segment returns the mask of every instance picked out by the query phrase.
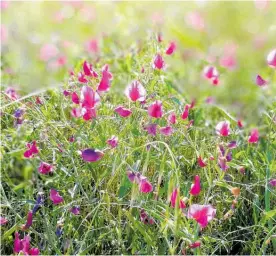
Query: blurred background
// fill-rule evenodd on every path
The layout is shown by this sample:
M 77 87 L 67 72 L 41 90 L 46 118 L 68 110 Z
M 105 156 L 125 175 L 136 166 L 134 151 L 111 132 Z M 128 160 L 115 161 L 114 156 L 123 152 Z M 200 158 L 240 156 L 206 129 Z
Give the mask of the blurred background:
M 11 86 L 22 95 L 48 87 L 57 87 L 68 81 L 69 71 L 74 69 L 84 60 L 89 60 L 94 66 L 99 67 L 108 62 L 111 70 L 118 79 L 113 82 L 114 91 L 120 92 L 126 85 L 129 80 L 135 78 L 144 65 L 149 65 L 157 52 L 163 51 L 171 41 L 176 41 L 177 49 L 174 55 L 165 57 L 167 69 L 161 74 L 188 99 L 208 100 L 220 104 L 240 117 L 251 116 L 253 121 L 257 110 L 263 107 L 265 102 L 275 97 L 275 69 L 267 67 L 266 58 L 268 53 L 276 47 L 276 2 L 267 1 L 225 2 L 194 1 L 184 2 L 163 1 L 157 2 L 131 2 L 43 1 L 1 1 L 1 77 L 2 91 Z M 216 66 L 220 74 L 220 82 L 218 86 L 214 86 L 202 78 L 202 70 L 207 64 Z M 271 82 L 264 90 L 255 85 L 255 79 L 258 74 Z

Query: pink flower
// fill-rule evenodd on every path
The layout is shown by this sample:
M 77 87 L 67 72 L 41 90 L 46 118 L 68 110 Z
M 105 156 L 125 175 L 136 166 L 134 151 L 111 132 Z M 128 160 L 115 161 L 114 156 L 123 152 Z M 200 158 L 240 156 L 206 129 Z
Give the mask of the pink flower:
M 141 180 L 139 184 L 139 188 L 140 192 L 145 193 L 149 193 L 153 191 L 153 188 L 151 183 L 145 178 L 141 179 Z
M 199 195 L 199 194 L 201 190 L 200 182 L 200 178 L 197 174 L 194 179 L 194 183 L 191 187 L 190 192 L 191 195 L 195 196 Z
M 96 149 L 88 149 L 90 148 L 83 150 L 82 153 L 82 157 L 85 162 L 95 162 L 100 160 L 104 155 L 105 154 L 101 151 Z
M 238 120 L 237 123 L 238 127 L 241 128 L 243 127 L 243 124 L 241 120 Z
M 102 77 L 97 89 L 97 91 L 102 92 L 107 92 L 110 88 L 112 78 L 112 74 L 109 71 L 109 67 L 107 64 L 103 66 L 102 71 Z
M 79 97 L 76 92 L 73 92 L 71 96 L 72 102 L 76 104 L 79 104 L 80 102 Z
M 39 153 L 38 149 L 36 145 L 36 141 L 31 142 L 33 143 L 27 143 L 27 148 L 28 148 L 24 153 L 24 157 L 27 158 L 31 158 L 35 156 L 35 155 Z
M 127 175 L 130 182 L 134 183 L 136 179 L 136 173 L 132 171 L 127 171 Z
M 197 242 L 193 242 L 193 243 L 189 245 L 189 248 L 193 249 L 201 246 L 201 242 L 199 241 L 195 241 Z
M 87 83 L 88 81 L 86 78 L 84 73 L 80 72 L 79 74 L 78 72 L 78 81 L 81 83 Z
M 205 78 L 209 79 L 216 78 L 220 75 L 219 74 L 216 68 L 212 66 L 206 66 L 203 71 L 203 73 L 205 77 Z
M 138 100 L 139 101 L 143 101 L 145 100 L 146 92 L 145 88 L 142 85 L 139 81 L 134 81 L 129 85 L 128 85 L 125 91 L 126 96 L 132 101 L 134 101 L 134 102 Z
M 82 109 L 83 119 L 86 121 L 96 118 L 96 109 L 94 108 L 84 108 Z
M 75 206 L 71 208 L 70 211 L 72 213 L 75 215 L 79 215 L 80 213 L 80 207 L 76 206 Z
M 177 123 L 176 114 L 174 112 L 170 113 L 170 115 L 168 117 L 168 123 L 172 124 L 176 124 Z
M 97 40 L 96 39 L 92 39 L 88 41 L 85 46 L 86 46 L 86 50 L 91 53 L 98 53 L 99 51 L 99 45 Z
M 5 92 L 8 97 L 12 100 L 16 100 L 19 99 L 19 96 L 15 89 L 11 88 L 7 88 Z
M 57 56 L 59 52 L 58 48 L 55 45 L 51 44 L 45 44 L 45 46 L 44 44 L 40 50 L 40 59 L 43 61 L 47 61 Z
M 161 118 L 163 114 L 162 103 L 162 102 L 157 100 L 148 107 L 148 114 L 150 117 L 157 118 Z
M 203 168 L 207 166 L 207 165 L 201 157 L 200 155 L 197 160 L 199 166 Z
M 211 205 L 204 205 L 194 204 L 189 207 L 189 208 L 187 216 L 189 218 L 195 219 L 200 225 L 202 228 L 206 227 L 209 222 L 215 217 L 216 211 Z
M 259 139 L 259 134 L 258 129 L 255 128 L 254 130 L 253 128 L 248 139 L 248 142 L 251 143 L 257 143 Z
M 223 121 L 219 122 L 216 126 L 216 133 L 221 136 L 228 136 L 230 133 L 230 122 L 228 121 Z
M 189 114 L 189 109 L 190 107 L 187 103 L 184 108 L 184 110 L 181 116 L 182 119 L 184 120 L 188 118 Z
M 232 141 L 228 143 L 228 148 L 233 149 L 237 147 L 237 142 L 236 141 Z
M 14 246 L 13 250 L 15 254 L 17 254 L 22 250 L 22 246 L 21 241 L 19 237 L 19 233 L 17 232 L 15 233 Z
M 107 144 L 111 146 L 111 148 L 116 148 L 118 145 L 118 136 L 117 138 L 114 134 L 110 139 L 107 140 Z
M 222 156 L 219 156 L 218 160 L 218 164 L 222 171 L 226 171 L 229 167 L 227 164 L 227 162 L 228 162 L 226 157 Z
M 205 24 L 204 20 L 202 16 L 199 12 L 193 11 L 195 12 L 191 12 L 186 15 L 185 20 L 188 25 L 194 29 L 197 30 L 201 31 L 204 30 Z
M 255 81 L 256 85 L 261 86 L 259 87 L 267 85 L 268 82 L 265 80 L 259 75 L 258 74 Z
M 276 186 L 276 179 L 271 179 L 269 182 L 270 185 L 274 187 Z
M 163 36 L 161 32 L 160 31 L 157 35 L 157 40 L 160 44 L 163 40 Z
M 268 54 L 267 59 L 267 63 L 270 67 L 275 68 L 276 68 L 276 49 L 273 50 Z
M 45 162 L 41 162 L 38 169 L 39 173 L 44 174 L 48 174 L 52 172 L 53 172 L 53 166 Z
M 1 226 L 7 224 L 8 222 L 8 220 L 4 217 L 0 216 L 0 224 Z
M 64 96 L 66 97 L 70 95 L 71 94 L 68 90 L 64 90 L 63 93 Z
M 175 52 L 176 48 L 176 43 L 174 42 L 170 42 L 170 43 L 167 49 L 166 48 L 166 53 L 167 55 L 171 55 Z
M 100 97 L 97 92 L 93 92 L 95 91 L 89 86 L 83 86 L 81 90 L 80 102 L 82 107 L 87 109 L 89 108 L 93 108 L 97 105 L 98 105 L 100 101 Z
M 151 135 L 156 136 L 157 132 L 157 124 L 149 124 L 145 126 L 145 130 L 147 130 L 148 134 Z
M 64 201 L 62 196 L 60 196 L 58 191 L 54 189 L 51 189 L 50 192 L 50 199 L 53 203 L 55 205 L 62 203 Z
M 93 68 L 92 64 L 90 64 L 86 61 L 84 61 L 83 66 L 83 71 L 86 76 L 93 77 L 97 78 L 98 76 L 98 75 L 93 69 Z
M 171 126 L 167 126 L 165 127 L 161 127 L 160 129 L 160 133 L 164 135 L 165 136 L 170 136 L 173 132 L 173 128 Z
M 170 200 L 172 208 L 175 208 L 176 204 L 176 201 L 178 196 L 179 190 L 178 188 L 175 188 L 172 193 L 171 196 Z M 179 208 L 182 209 L 186 208 L 186 206 L 184 202 L 184 201 L 179 198 Z
M 27 216 L 27 220 L 25 225 L 22 226 L 23 230 L 25 230 L 31 227 L 33 220 L 33 212 L 31 211 L 29 211 Z
M 154 59 L 153 68 L 158 69 L 160 70 L 165 68 L 165 63 L 163 57 L 159 54 L 157 54 Z
M 82 117 L 82 109 L 80 108 L 73 108 L 71 111 L 71 115 L 76 118 L 80 117 L 81 115 Z
M 119 114 L 119 115 L 123 117 L 127 117 L 131 115 L 132 113 L 133 112 L 129 109 L 122 107 L 124 106 L 119 106 L 117 107 L 116 107 L 114 111 Z

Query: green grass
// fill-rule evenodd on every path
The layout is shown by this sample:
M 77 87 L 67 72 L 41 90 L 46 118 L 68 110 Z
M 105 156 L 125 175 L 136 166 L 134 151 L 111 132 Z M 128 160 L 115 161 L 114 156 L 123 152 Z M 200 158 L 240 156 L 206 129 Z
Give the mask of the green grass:
M 265 32 L 273 22 L 275 2 L 264 16 L 250 3 L 208 3 L 205 9 L 200 9 L 208 25 L 208 32 L 196 32 L 183 22 L 186 13 L 198 7 L 188 3 L 106 3 L 85 3 L 101 14 L 94 24 L 79 22 L 77 9 L 74 16 L 53 28 L 54 21 L 43 12 L 58 10 L 62 3 L 43 3 L 13 3 L 3 14 L 3 21 L 11 30 L 17 4 L 22 7 L 22 12 L 15 23 L 18 27 L 2 50 L 1 137 L 1 216 L 5 216 L 9 222 L 1 227 L 1 254 L 12 254 L 14 234 L 25 223 L 27 214 L 34 206 L 38 193 L 43 193 L 45 200 L 43 207 L 35 214 L 32 228 L 22 233 L 31 235 L 31 246 L 39 248 L 42 255 L 72 254 L 161 254 L 205 254 L 274 255 L 276 251 L 275 229 L 276 221 L 276 204 L 275 189 L 267 182 L 276 176 L 276 72 L 265 64 L 266 55 L 275 45 L 273 34 L 268 33 L 266 46 L 257 50 L 251 44 L 255 34 L 246 32 L 254 14 L 257 33 Z M 80 93 L 81 83 L 70 83 L 67 68 L 74 67 L 75 73 L 80 72 L 82 61 L 88 59 L 99 72 L 104 64 L 108 63 L 114 78 L 110 92 L 102 95 L 97 118 L 88 122 L 71 117 L 72 101 L 61 93 L 65 88 Z M 220 86 L 214 87 L 201 78 L 201 72 L 207 62 L 197 54 L 207 56 L 211 46 L 221 50 L 228 40 L 238 43 L 238 67 L 233 72 L 218 66 L 222 82 Z M 47 42 L 53 30 L 59 35 L 58 44 L 63 40 L 72 40 L 77 47 L 67 53 L 68 65 L 56 72 L 47 71 L 46 65 L 37 58 L 41 42 Z M 215 218 L 201 232 L 196 221 L 187 218 L 179 209 L 170 207 L 169 199 L 174 187 L 179 187 L 181 197 L 187 197 L 187 206 L 195 203 L 212 205 L 217 210 Z M 163 102 L 165 116 L 158 120 L 150 120 L 145 107 L 137 103 L 129 103 L 122 91 L 133 79 L 139 80 L 147 90 L 147 104 L 157 99 Z M 172 136 L 166 137 L 160 134 L 155 137 L 149 136 L 143 127 L 153 121 L 161 127 L 166 125 L 168 113 L 173 110 L 177 114 L 178 120 Z M 178 47 L 174 55 L 164 57 L 168 66 L 165 71 L 157 71 L 152 68 L 152 60 L 157 51 L 164 51 L 170 40 L 176 40 Z M 239 146 L 232 150 L 233 159 L 229 164 L 230 168 L 224 173 L 217 164 L 219 143 L 225 145 L 234 139 Z M 137 185 L 130 182 L 126 174 L 127 170 L 139 171 L 145 175 L 154 186 L 154 192 L 147 194 L 140 193 Z M 85 39 L 105 31 L 109 35 L 101 38 L 100 58 L 88 55 L 82 48 Z M 87 163 L 82 160 L 78 151 L 87 148 L 104 149 L 105 155 L 98 163 Z M 36 141 L 40 150 L 38 157 L 30 159 L 23 158 L 26 142 Z M 231 135 L 225 138 L 215 134 L 216 123 L 227 119 L 231 125 Z M 189 191 L 195 175 L 200 175 L 202 191 L 198 197 L 190 197 Z M 12 102 L 4 93 L 6 87 L 17 84 L 22 97 Z M 161 27 L 148 25 L 153 12 L 162 12 L 167 20 Z M 54 206 L 49 198 L 50 188 L 56 188 L 64 198 L 64 204 Z M 114 108 L 120 104 L 131 108 L 134 114 L 125 119 L 114 113 Z M 41 161 L 54 164 L 53 175 L 40 175 L 37 170 Z M 253 77 L 259 73 L 271 81 L 265 91 L 255 85 Z M 186 121 L 179 119 L 185 105 L 189 104 L 195 97 L 197 102 Z M 259 127 L 260 141 L 253 145 L 246 142 L 253 127 Z M 147 225 L 140 221 L 139 213 L 142 208 L 155 220 L 155 225 Z M 25 108 L 23 125 L 15 126 L 14 111 L 19 108 Z M 216 160 L 208 162 L 207 168 L 200 168 L 196 162 L 199 155 L 208 159 L 212 154 Z M 105 142 L 113 135 L 119 136 L 119 146 L 110 150 Z M 234 209 L 231 208 L 234 197 L 229 190 L 233 187 L 238 187 L 242 190 Z M 25 39 L 33 35 L 39 35 L 42 39 L 38 45 L 33 45 Z M 164 42 L 159 45 L 154 38 L 159 29 L 164 31 Z M 77 217 L 68 210 L 75 205 L 80 206 L 81 214 Z M 202 241 L 199 249 L 189 249 L 189 244 L 197 240 Z M 213 104 L 206 104 L 205 98 L 212 95 L 217 101 Z M 191 59 L 183 60 L 183 55 L 188 50 L 194 54 Z M 58 224 L 62 227 L 63 234 L 60 238 L 55 234 Z M 240 117 L 246 125 L 241 130 L 236 123 Z M 10 67 L 16 71 L 14 75 L 9 75 L 3 70 Z M 36 95 L 42 99 L 43 105 L 36 104 Z M 194 126 L 187 128 L 189 120 L 194 120 Z M 238 170 L 241 166 L 245 166 L 245 175 Z M 75 137 L 75 143 L 68 142 L 71 136 Z M 94 81 L 90 85 L 94 88 L 98 82 Z M 139 72 L 143 66 L 146 72 Z M 139 25 L 135 34 L 135 24 Z M 228 13 L 235 13 L 234 18 Z M 43 14 L 38 11 L 41 7 Z

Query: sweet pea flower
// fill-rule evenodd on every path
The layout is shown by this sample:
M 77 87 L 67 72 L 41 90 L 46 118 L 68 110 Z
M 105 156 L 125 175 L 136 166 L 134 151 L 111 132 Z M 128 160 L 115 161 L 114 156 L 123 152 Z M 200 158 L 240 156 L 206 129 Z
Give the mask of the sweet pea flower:
M 199 195 L 200 191 L 201 191 L 200 178 L 197 174 L 194 179 L 194 182 L 191 187 L 190 192 L 191 195 L 195 196 Z
M 22 239 L 20 239 L 18 231 L 17 233 L 16 231 L 15 236 L 13 250 L 14 254 L 17 254 L 22 252 L 25 255 L 39 255 L 40 253 L 39 249 L 37 248 L 30 248 L 30 241 L 31 239 L 29 235 L 26 236 Z
M 207 165 L 201 157 L 200 155 L 197 160 L 199 166 L 203 168 L 207 166 Z
M 83 108 L 82 110 L 83 118 L 85 121 L 92 120 L 90 119 L 96 118 L 97 114 L 96 116 L 96 109 L 94 108 Z
M 90 86 L 83 86 L 81 90 L 80 102 L 82 107 L 85 108 L 93 108 L 98 105 L 100 101 L 100 97 L 98 93 L 93 90 Z
M 195 11 L 191 12 L 190 12 L 186 15 L 185 20 L 188 25 L 194 29 L 199 31 L 203 31 L 205 27 L 205 22 L 203 17 L 199 12 Z
M 167 49 L 166 48 L 166 53 L 167 55 L 171 55 L 175 52 L 176 48 L 176 43 L 174 42 L 170 42 L 170 43 Z
M 80 108 L 73 108 L 71 111 L 71 115 L 76 118 L 77 118 L 82 116 L 82 109 Z
M 179 189 L 177 188 L 175 188 L 172 193 L 170 199 L 170 201 L 172 208 L 175 208 L 176 204 L 177 196 L 178 198 Z M 182 209 L 186 208 L 186 206 L 184 202 L 184 201 L 179 198 L 179 208 Z
M 36 141 L 31 142 L 33 143 L 27 143 L 27 148 L 28 148 L 24 153 L 24 157 L 27 158 L 31 158 L 35 156 L 35 155 L 39 153 L 39 151 L 36 145 Z
M 19 99 L 20 96 L 19 95 L 15 89 L 13 88 L 9 88 L 11 87 L 7 88 L 5 92 L 8 97 L 12 100 L 16 100 Z
M 189 245 L 189 248 L 193 249 L 201 246 L 201 242 L 199 241 L 195 241 L 197 242 L 193 242 L 193 243 Z
M 182 114 L 181 117 L 183 120 L 187 119 L 189 115 L 189 108 L 190 108 L 189 104 L 186 104 L 185 106 Z
M 150 225 L 154 224 L 154 219 L 149 217 L 147 213 L 146 213 L 144 209 L 142 209 L 140 213 L 140 218 L 141 222 L 143 222 L 145 224 L 150 224 Z
M 168 123 L 172 124 L 176 124 L 177 122 L 176 116 L 175 112 L 173 112 L 169 114 L 168 119 Z
M 260 87 L 264 86 L 268 84 L 269 83 L 265 80 L 259 75 L 257 75 L 255 81 L 256 85 L 260 86 Z
M 86 61 L 84 61 L 83 66 L 83 71 L 86 76 L 93 77 L 97 78 L 98 76 L 98 75 L 94 70 L 92 64 L 90 64 Z
M 88 148 L 88 149 L 83 150 L 81 154 L 82 158 L 85 162 L 96 162 L 100 160 L 101 160 L 101 159 L 104 155 L 105 154 L 101 151 L 96 149 L 92 149 Z
M 80 207 L 76 206 L 75 206 L 71 208 L 70 211 L 72 213 L 75 215 L 79 215 L 80 213 Z
M 98 53 L 99 51 L 99 45 L 98 40 L 94 39 L 89 40 L 87 43 L 86 41 L 85 47 L 88 52 L 93 53 Z
M 229 167 L 227 164 L 227 162 L 228 162 L 226 157 L 222 156 L 221 155 L 218 159 L 218 164 L 222 171 L 226 171 Z
M 269 184 L 273 187 L 275 187 L 276 185 L 276 179 L 271 179 L 269 182 Z
M 209 79 L 216 78 L 220 75 L 219 74 L 217 70 L 216 67 L 212 66 L 206 66 L 203 71 L 203 73 L 206 79 Z
M 125 91 L 126 96 L 132 101 L 145 101 L 146 91 L 142 84 L 138 81 L 133 81 L 132 83 L 128 85 Z
M 237 124 L 239 128 L 243 128 L 243 124 L 241 120 L 239 119 L 237 122 Z
M 110 147 L 111 145 L 111 148 L 116 148 L 118 145 L 118 137 L 114 135 L 109 139 L 108 138 L 107 143 Z
M 228 148 L 233 149 L 237 147 L 237 142 L 236 141 L 232 141 L 228 143 Z
M 173 128 L 171 126 L 167 126 L 165 127 L 161 127 L 160 129 L 160 133 L 165 136 L 169 136 L 172 135 L 173 131 Z
M 148 178 L 141 176 L 143 177 L 140 177 L 139 187 L 139 191 L 143 193 L 149 193 L 153 191 L 153 187 L 151 183 L 146 179 Z
M 62 203 L 64 200 L 62 196 L 60 196 L 58 191 L 54 189 L 51 189 L 50 192 L 50 199 L 53 203 L 55 205 Z
M 71 99 L 73 103 L 78 104 L 80 103 L 79 97 L 76 92 L 73 92 L 71 96 Z
M 44 174 L 48 174 L 52 172 L 53 172 L 53 166 L 45 162 L 41 162 L 38 169 L 39 173 Z
M 230 135 L 230 122 L 228 121 L 223 121 L 219 122 L 216 126 L 216 133 L 221 136 L 226 136 Z
M 248 139 L 248 142 L 251 143 L 257 143 L 259 139 L 259 133 L 258 129 L 255 128 L 254 130 L 253 128 Z
M 132 111 L 131 110 L 126 108 L 122 106 L 117 106 L 114 111 L 122 117 L 127 117 L 131 115 L 132 113 Z
M 102 77 L 97 89 L 97 91 L 101 92 L 105 92 L 109 91 L 111 83 L 112 78 L 112 74 L 109 71 L 109 67 L 107 64 L 103 66 L 102 71 Z
M 87 83 L 88 81 L 86 78 L 84 73 L 80 72 L 78 74 L 78 81 L 81 83 Z
M 33 212 L 31 211 L 29 211 L 27 215 L 27 220 L 25 225 L 23 225 L 22 229 L 25 230 L 31 227 L 33 220 Z
M 136 177 L 136 173 L 132 171 L 127 171 L 127 175 L 130 182 L 133 183 L 135 182 Z
M 57 56 L 59 52 L 58 48 L 53 44 L 46 44 L 42 46 L 40 50 L 40 58 L 41 60 L 46 62 L 47 61 Z
M 145 126 L 145 130 L 147 130 L 148 134 L 151 135 L 156 136 L 157 132 L 157 124 L 149 124 Z
M 270 67 L 275 68 L 276 68 L 276 49 L 273 50 L 268 54 L 267 59 L 267 63 Z
M 187 216 L 189 218 L 191 218 L 197 221 L 202 228 L 206 227 L 209 222 L 215 217 L 216 211 L 211 205 L 204 205 L 194 204 L 189 207 L 189 208 Z
M 161 54 L 157 54 L 154 59 L 153 66 L 154 69 L 156 69 L 160 70 L 165 68 L 165 62 Z
M 8 222 L 8 220 L 4 217 L 0 216 L 0 224 L 1 226 L 7 224 Z
M 162 102 L 158 100 L 157 100 L 148 107 L 148 115 L 153 118 L 161 118 L 163 114 Z

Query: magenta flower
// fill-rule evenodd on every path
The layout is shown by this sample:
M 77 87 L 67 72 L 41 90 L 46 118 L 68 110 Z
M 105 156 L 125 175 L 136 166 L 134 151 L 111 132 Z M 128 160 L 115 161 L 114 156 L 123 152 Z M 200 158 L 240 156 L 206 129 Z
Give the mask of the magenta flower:
M 54 189 L 51 189 L 50 192 L 50 199 L 53 203 L 55 205 L 62 203 L 64 200 L 62 196 L 60 196 L 58 191 Z
M 84 108 L 82 109 L 83 119 L 86 121 L 96 118 L 97 114 L 96 116 L 96 109 L 94 108 Z
M 271 179 L 269 182 L 269 184 L 273 187 L 275 187 L 276 185 L 276 179 Z
M 204 205 L 194 204 L 189 207 L 189 208 L 187 216 L 189 218 L 191 218 L 195 220 L 199 223 L 202 228 L 206 227 L 209 222 L 215 217 L 216 211 L 211 205 Z
M 138 81 L 134 81 L 129 85 L 128 85 L 125 91 L 126 96 L 132 101 L 145 101 L 146 91 L 142 84 Z
M 257 75 L 256 78 L 255 82 L 256 84 L 257 85 L 261 87 L 266 85 L 269 83 L 267 81 L 263 79 L 260 75 Z
M 142 209 L 140 213 L 140 218 L 141 222 L 143 222 L 145 224 L 150 224 L 150 225 L 154 224 L 154 219 L 149 217 L 147 213 L 146 213 L 144 209 Z
M 91 53 L 98 53 L 99 51 L 99 47 L 98 40 L 94 39 L 89 40 L 88 42 L 86 42 L 85 46 L 87 51 Z
M 148 181 L 146 177 L 142 176 L 140 177 L 139 178 L 139 191 L 143 193 L 149 193 L 153 191 L 153 187 L 151 183 Z
M 96 149 L 88 149 L 90 148 L 83 150 L 82 153 L 82 157 L 84 161 L 89 162 L 95 162 L 100 160 L 104 155 L 105 154 L 101 151 Z
M 201 157 L 200 155 L 197 160 L 199 166 L 203 168 L 207 166 L 207 165 Z
M 53 172 L 53 166 L 45 162 L 41 162 L 38 169 L 39 173 L 44 174 L 48 174 L 52 172 Z
M 219 74 L 216 68 L 212 66 L 206 66 L 203 71 L 203 73 L 205 77 L 205 78 L 209 79 L 216 78 L 220 75 Z
M 254 130 L 253 128 L 248 139 L 248 142 L 251 143 L 257 143 L 259 139 L 259 133 L 258 129 L 255 128 Z
M 132 171 L 127 171 L 127 175 L 130 182 L 133 183 L 135 182 L 136 178 L 136 173 Z
M 172 135 L 173 131 L 173 128 L 171 126 L 167 126 L 165 127 L 161 127 L 160 129 L 160 133 L 165 136 L 169 136 Z
M 162 102 L 157 100 L 148 107 L 148 114 L 150 117 L 157 118 L 161 118 L 163 114 Z
M 81 83 L 87 83 L 88 81 L 86 78 L 84 73 L 80 72 L 78 74 L 78 81 Z
M 228 136 L 230 133 L 230 122 L 228 121 L 222 121 L 218 123 L 216 127 L 216 133 L 221 136 Z
M 69 96 L 71 94 L 68 90 L 64 90 L 63 93 L 65 97 Z
M 221 169 L 221 170 L 225 171 L 230 167 L 227 165 L 227 161 L 228 162 L 226 157 L 222 156 L 219 156 L 218 160 L 218 164 Z
M 241 120 L 239 119 L 237 122 L 237 124 L 239 128 L 243 128 L 243 124 Z
M 13 251 L 14 251 L 14 254 L 17 254 L 21 252 L 25 255 L 39 255 L 40 253 L 39 249 L 37 248 L 30 248 L 30 241 L 31 239 L 29 235 L 26 236 L 22 239 L 20 239 L 18 231 L 17 233 L 16 231 L 15 235 Z
M 276 49 L 273 50 L 268 54 L 267 59 L 267 63 L 270 67 L 275 68 L 276 68 Z
M 80 98 L 81 106 L 86 109 L 93 108 L 97 105 L 98 105 L 100 101 L 100 97 L 97 92 L 93 92 L 95 91 L 89 86 L 83 86 L 81 90 L 81 94 Z
M 170 115 L 168 117 L 168 123 L 172 124 L 176 124 L 177 123 L 176 114 L 174 112 L 170 113 Z
M 110 139 L 107 140 L 107 144 L 111 146 L 111 148 L 114 148 L 118 146 L 118 136 L 117 138 L 114 134 Z
M 197 174 L 194 179 L 194 182 L 191 187 L 190 192 L 191 195 L 195 196 L 199 195 L 200 191 L 201 191 L 200 178 Z
M 166 48 L 166 53 L 167 55 L 171 55 L 175 52 L 176 48 L 176 43 L 174 42 L 170 42 L 170 43 L 167 49 Z
M 1 226 L 7 224 L 8 222 L 8 220 L 4 217 L 0 216 L 0 224 Z
M 154 59 L 154 61 L 153 68 L 158 69 L 160 70 L 165 68 L 165 63 L 163 57 L 159 54 L 157 54 Z
M 72 213 L 75 215 L 79 215 L 80 213 L 80 207 L 76 206 L 75 206 L 71 208 L 70 211 Z
M 41 60 L 46 62 L 47 61 L 51 59 L 52 58 L 56 57 L 58 55 L 59 51 L 55 45 L 51 44 L 45 44 L 45 46 L 44 44 L 40 50 L 40 58 Z
M 110 88 L 112 78 L 112 74 L 109 71 L 109 67 L 107 64 L 103 66 L 102 71 L 102 77 L 97 89 L 97 91 L 102 92 L 107 92 Z
M 170 199 L 170 201 L 172 208 L 175 208 L 176 204 L 177 196 L 178 198 L 179 189 L 177 188 L 175 188 L 172 193 Z M 186 206 L 184 202 L 184 201 L 179 198 L 179 208 L 182 209 L 186 208 Z
M 71 115 L 76 118 L 77 118 L 82 116 L 82 109 L 80 108 L 73 108 L 71 111 Z
M 125 108 L 122 106 L 117 106 L 114 111 L 120 115 L 122 117 L 127 117 L 131 115 L 132 113 L 133 112 L 129 109 Z
M 199 241 L 195 241 L 197 242 L 193 242 L 193 243 L 189 245 L 189 248 L 193 249 L 201 246 L 201 242 Z
M 236 141 L 232 141 L 228 143 L 228 148 L 233 149 L 237 147 L 237 142 Z
M 39 151 L 36 145 L 36 141 L 31 142 L 33 143 L 27 143 L 27 148 L 28 148 L 24 153 L 24 157 L 27 158 L 31 158 L 35 156 L 35 155 L 39 153 Z
M 19 95 L 15 89 L 11 88 L 7 88 L 5 92 L 8 97 L 12 100 L 15 100 L 19 99 L 20 96 Z
M 156 136 L 157 132 L 157 124 L 149 124 L 145 126 L 145 130 L 147 130 L 148 134 L 151 135 Z
M 31 211 L 29 211 L 27 215 L 27 220 L 25 225 L 23 225 L 22 229 L 25 230 L 31 227 L 33 220 L 33 212 Z
M 83 66 L 83 71 L 86 76 L 93 77 L 97 78 L 98 76 L 98 75 L 93 69 L 93 68 L 92 64 L 90 64 L 86 61 L 84 61 Z
M 182 119 L 184 120 L 188 118 L 189 114 L 189 109 L 190 107 L 187 103 L 184 108 L 184 110 L 181 116 Z
M 76 92 L 73 92 L 71 96 L 71 99 L 73 103 L 78 104 L 80 103 L 79 97 Z

